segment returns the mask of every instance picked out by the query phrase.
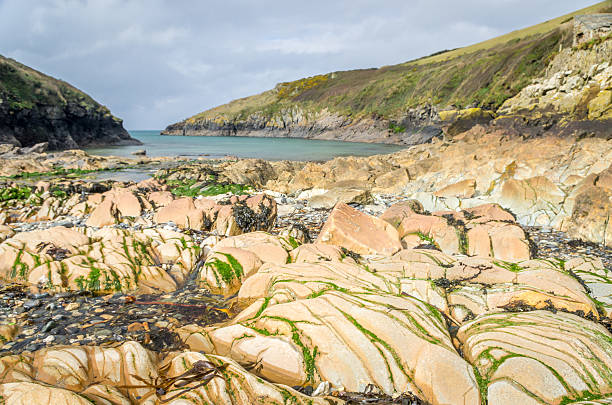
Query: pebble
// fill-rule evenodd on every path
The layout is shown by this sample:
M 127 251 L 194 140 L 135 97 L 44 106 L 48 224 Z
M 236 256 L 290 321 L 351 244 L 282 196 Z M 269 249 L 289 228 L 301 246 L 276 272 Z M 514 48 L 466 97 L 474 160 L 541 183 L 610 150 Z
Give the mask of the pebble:
M 35 300 L 28 300 L 23 303 L 23 307 L 28 310 L 34 308 L 35 308 L 41 305 L 41 301 L 37 299 L 33 299 Z

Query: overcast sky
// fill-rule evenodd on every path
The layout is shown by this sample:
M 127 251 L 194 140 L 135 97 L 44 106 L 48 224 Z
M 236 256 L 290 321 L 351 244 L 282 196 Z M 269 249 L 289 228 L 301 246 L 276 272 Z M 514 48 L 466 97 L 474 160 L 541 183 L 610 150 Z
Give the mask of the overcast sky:
M 214 106 L 272 88 L 276 83 L 334 71 L 396 64 L 441 50 L 469 45 L 513 30 L 538 23 L 596 3 L 588 0 L 313 0 L 306 1 L 243 0 L 0 0 L 0 53 L 55 77 L 65 80 L 86 92 L 122 119 L 127 129 L 158 129 Z

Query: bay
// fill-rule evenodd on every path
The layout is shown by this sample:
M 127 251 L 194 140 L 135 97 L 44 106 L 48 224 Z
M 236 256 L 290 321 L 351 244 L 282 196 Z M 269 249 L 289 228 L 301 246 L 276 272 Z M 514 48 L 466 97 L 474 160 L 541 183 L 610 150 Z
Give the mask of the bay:
M 130 132 L 131 136 L 141 141 L 144 145 L 130 146 L 115 146 L 85 149 L 89 154 L 105 156 L 121 156 L 130 157 L 132 152 L 142 149 L 146 150 L 147 156 L 155 157 L 164 156 L 176 156 L 220 158 L 227 156 L 235 156 L 241 158 L 258 158 L 270 160 L 326 161 L 339 156 L 366 156 L 391 153 L 401 150 L 402 146 L 395 145 L 318 140 L 312 140 L 289 138 L 222 137 L 190 136 L 161 136 L 160 131 L 146 130 L 134 130 Z

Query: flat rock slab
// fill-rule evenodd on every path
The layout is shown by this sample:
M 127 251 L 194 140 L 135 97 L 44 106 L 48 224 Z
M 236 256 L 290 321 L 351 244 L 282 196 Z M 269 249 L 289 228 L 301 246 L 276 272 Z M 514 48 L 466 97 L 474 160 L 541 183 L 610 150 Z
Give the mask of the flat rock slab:
M 179 332 L 191 348 L 232 358 L 244 365 L 258 363 L 256 373 L 270 381 L 290 385 L 315 385 L 328 380 L 334 386 L 361 393 L 370 383 L 388 394 L 410 391 L 432 404 L 458 403 L 479 404 L 480 400 L 475 378 L 471 366 L 460 357 L 455 350 L 441 314 L 433 307 L 411 296 L 402 296 L 393 284 L 360 266 L 335 262 L 326 262 L 318 264 L 289 264 L 279 267 L 263 268 L 244 283 L 239 297 L 255 301 L 227 326 L 214 328 L 188 327 Z
M 523 313 L 500 313 L 482 316 L 462 326 L 456 335 L 462 344 L 465 356 L 477 369 L 481 387 L 486 393 L 489 404 L 557 404 L 590 396 L 599 397 L 612 392 L 612 336 L 603 326 L 574 315 L 560 312 L 534 311 Z

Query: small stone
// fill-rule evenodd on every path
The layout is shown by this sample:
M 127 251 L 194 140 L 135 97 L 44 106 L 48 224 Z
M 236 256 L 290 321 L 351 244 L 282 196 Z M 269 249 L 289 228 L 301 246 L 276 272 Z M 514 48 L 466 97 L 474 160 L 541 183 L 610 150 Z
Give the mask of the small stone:
M 40 306 L 41 304 L 40 300 L 33 299 L 35 300 L 26 300 L 23 305 L 23 307 L 27 310 Z
M 51 321 L 47 322 L 43 328 L 41 330 L 42 333 L 46 333 L 48 332 L 56 326 L 58 325 L 52 320 Z
M 107 329 L 101 329 L 97 331 L 96 330 L 96 335 L 101 337 L 105 337 L 110 336 L 113 334 L 111 330 Z

